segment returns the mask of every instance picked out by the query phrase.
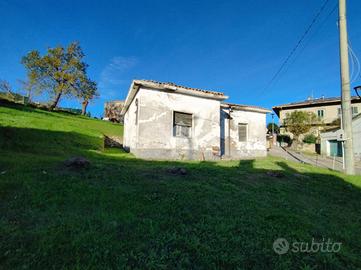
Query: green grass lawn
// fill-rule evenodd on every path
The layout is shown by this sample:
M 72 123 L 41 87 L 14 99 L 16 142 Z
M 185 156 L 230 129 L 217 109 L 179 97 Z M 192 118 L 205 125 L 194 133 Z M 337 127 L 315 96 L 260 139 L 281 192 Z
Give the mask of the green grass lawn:
M 0 106 L 0 269 L 247 269 L 361 269 L 361 177 L 348 177 L 343 174 L 273 158 L 238 161 L 200 162 L 173 162 L 140 160 L 117 149 L 103 149 L 103 135 L 122 135 L 122 129 L 120 125 L 63 113 L 54 113 L 17 106 Z M 340 253 L 315 253 L 289 252 L 283 255 L 276 254 L 272 247 L 274 240 L 281 237 L 287 239 L 289 243 L 333 240 L 342 243 Z M 85 155 L 91 162 L 91 167 L 81 170 L 69 170 L 63 164 L 64 160 L 75 155 Z M 172 174 L 169 169 L 175 166 L 185 168 L 187 175 Z

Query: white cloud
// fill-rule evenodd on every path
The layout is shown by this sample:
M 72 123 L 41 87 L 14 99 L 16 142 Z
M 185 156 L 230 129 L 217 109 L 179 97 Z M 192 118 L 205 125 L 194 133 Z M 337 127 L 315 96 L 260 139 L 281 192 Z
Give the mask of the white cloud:
M 100 75 L 100 79 L 98 85 L 99 90 L 102 97 L 108 99 L 118 98 L 122 93 L 121 89 L 122 85 L 128 84 L 130 80 L 126 79 L 127 72 L 137 65 L 138 61 L 136 57 L 130 57 L 116 56 L 111 59 L 110 63 L 105 66 Z

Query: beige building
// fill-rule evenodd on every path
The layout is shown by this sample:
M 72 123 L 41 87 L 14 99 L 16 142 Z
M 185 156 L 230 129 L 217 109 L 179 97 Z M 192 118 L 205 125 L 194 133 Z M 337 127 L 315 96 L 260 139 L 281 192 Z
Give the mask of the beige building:
M 333 127 L 337 126 L 336 122 L 341 116 L 341 101 L 339 97 L 333 98 L 323 98 L 313 99 L 310 98 L 306 101 L 290 103 L 273 107 L 274 111 L 279 118 L 280 132 L 284 134 L 286 131 L 286 126 L 284 125 L 284 121 L 288 113 L 292 113 L 294 111 L 301 111 L 312 112 L 320 119 L 320 124 L 314 127 L 312 131 L 313 131 L 314 135 L 318 136 L 321 130 L 325 129 L 327 127 Z M 352 111 L 353 117 L 361 113 L 361 100 L 357 97 L 352 97 Z

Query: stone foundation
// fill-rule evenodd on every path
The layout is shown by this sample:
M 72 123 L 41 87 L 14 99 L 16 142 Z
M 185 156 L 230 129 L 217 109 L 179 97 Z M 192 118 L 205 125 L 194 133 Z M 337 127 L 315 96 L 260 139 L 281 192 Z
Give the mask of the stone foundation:
M 201 151 L 184 149 L 180 150 L 170 149 L 131 149 L 127 148 L 126 150 L 134 154 L 137 158 L 156 160 L 197 160 L 216 161 L 221 159 L 230 160 L 251 159 L 249 158 L 266 157 L 268 152 L 265 150 L 240 151 L 233 152 L 231 156 L 223 156 L 221 157 L 213 152 L 212 150 Z

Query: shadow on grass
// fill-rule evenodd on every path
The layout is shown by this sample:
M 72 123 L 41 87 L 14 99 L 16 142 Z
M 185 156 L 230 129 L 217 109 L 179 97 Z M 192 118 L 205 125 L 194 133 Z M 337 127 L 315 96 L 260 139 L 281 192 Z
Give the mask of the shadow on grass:
M 116 149 L 106 149 L 101 153 L 101 139 L 73 133 L 14 128 L 1 128 L 0 169 L 7 172 L 0 176 L 0 208 L 2 215 L 0 226 L 0 260 L 4 268 L 127 268 L 150 269 L 183 268 L 206 269 L 215 268 L 224 269 L 311 269 L 315 267 L 325 269 L 355 269 L 361 267 L 359 255 L 361 251 L 360 207 L 361 193 L 359 188 L 347 182 L 343 175 L 275 159 L 269 159 L 211 162 L 150 161 L 137 159 Z M 313 239 L 318 242 L 326 241 L 341 242 L 342 246 L 340 253 L 298 253 L 290 251 L 283 255 L 276 254 L 273 249 L 273 241 L 281 237 L 287 239 L 290 245 L 296 241 L 311 243 Z M 60 170 L 62 161 L 75 154 L 84 155 L 91 160 L 90 168 L 77 171 Z M 23 166 L 14 169 L 9 165 L 15 162 L 22 162 Z M 186 174 L 178 174 L 174 167 L 185 169 Z M 57 160 L 49 160 L 49 156 L 59 156 Z M 34 152 L 39 159 L 34 162 Z
M 102 150 L 104 145 L 102 137 L 93 137 L 73 132 L 65 132 L 44 130 L 29 128 L 1 127 L 0 125 L 0 150 L 4 150 L 25 153 L 29 153 L 43 155 L 55 155 L 62 156 L 66 155 L 85 154 L 91 150 Z

